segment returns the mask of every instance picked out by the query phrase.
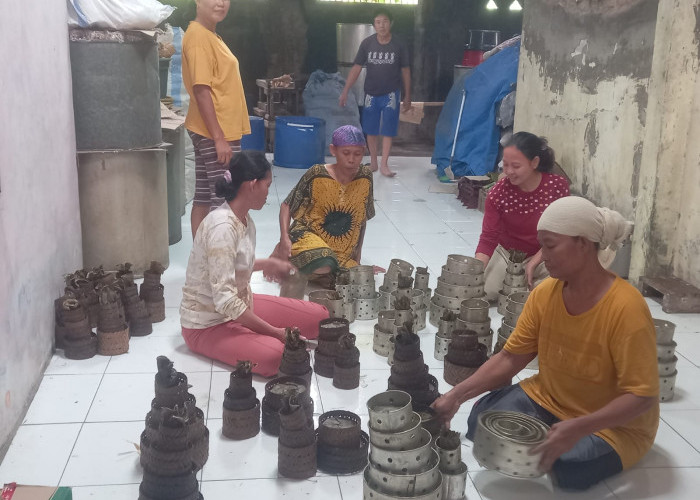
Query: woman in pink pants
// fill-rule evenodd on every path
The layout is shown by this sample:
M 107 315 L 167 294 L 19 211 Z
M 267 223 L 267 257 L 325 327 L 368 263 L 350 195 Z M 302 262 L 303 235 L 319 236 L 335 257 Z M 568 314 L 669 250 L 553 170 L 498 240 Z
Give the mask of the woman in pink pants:
M 239 360 L 249 360 L 258 365 L 252 371 L 269 378 L 277 373 L 282 355 L 285 327 L 297 326 L 305 338 L 317 338 L 319 321 L 328 317 L 328 311 L 321 305 L 300 300 L 251 293 L 250 280 L 251 272 L 261 270 L 269 278 L 278 280 L 297 271 L 291 263 L 275 258 L 255 259 L 255 225 L 249 215 L 249 210 L 259 210 L 264 206 L 272 179 L 270 165 L 261 152 L 245 151 L 234 156 L 222 179 L 217 182 L 217 194 L 227 201 L 206 216 L 196 234 L 188 264 L 180 309 L 183 338 L 192 351 L 232 365 Z

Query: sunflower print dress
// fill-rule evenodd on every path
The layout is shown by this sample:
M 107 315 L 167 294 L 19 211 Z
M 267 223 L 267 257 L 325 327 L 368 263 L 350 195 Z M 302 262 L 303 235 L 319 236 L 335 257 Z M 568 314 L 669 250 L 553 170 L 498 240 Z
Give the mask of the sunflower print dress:
M 321 267 L 328 266 L 334 271 L 340 268 L 350 268 L 359 264 L 353 260 L 358 245 L 363 225 L 375 215 L 373 195 L 373 179 L 371 170 L 362 164 L 352 182 L 344 185 L 332 178 L 323 164 L 318 164 L 310 167 L 284 201 L 289 206 L 293 222 L 290 227 L 290 237 L 292 244 L 290 261 L 303 273 L 308 274 Z

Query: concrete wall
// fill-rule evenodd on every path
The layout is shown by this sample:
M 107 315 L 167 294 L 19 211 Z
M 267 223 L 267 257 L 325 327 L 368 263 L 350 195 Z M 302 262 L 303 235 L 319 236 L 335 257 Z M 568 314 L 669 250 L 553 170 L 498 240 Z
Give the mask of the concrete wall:
M 0 56 L 3 124 L 0 128 L 0 259 L 3 268 L 0 274 L 0 459 L 4 454 L 15 429 L 20 422 L 52 352 L 53 334 L 53 301 L 63 290 L 62 275 L 80 267 L 82 261 L 72 98 L 65 2 L 47 2 L 43 0 L 28 0 L 21 2 L 8 2 L 3 8 L 3 28 L 0 32 Z

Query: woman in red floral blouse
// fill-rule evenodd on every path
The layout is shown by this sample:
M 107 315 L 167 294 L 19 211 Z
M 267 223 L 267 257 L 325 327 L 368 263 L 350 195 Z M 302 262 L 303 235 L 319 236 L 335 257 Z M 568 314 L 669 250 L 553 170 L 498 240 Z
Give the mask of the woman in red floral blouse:
M 525 270 L 530 289 L 548 274 L 542 262 L 541 250 L 537 238 L 537 223 L 545 208 L 555 200 L 569 195 L 568 182 L 564 177 L 550 173 L 554 165 L 554 152 L 545 139 L 528 132 L 517 132 L 506 144 L 503 154 L 503 176 L 489 192 L 486 201 L 482 230 L 475 257 L 486 265 L 485 287 L 486 299 L 492 301 L 496 299 L 504 279 L 509 250 L 517 250 L 526 253 Z

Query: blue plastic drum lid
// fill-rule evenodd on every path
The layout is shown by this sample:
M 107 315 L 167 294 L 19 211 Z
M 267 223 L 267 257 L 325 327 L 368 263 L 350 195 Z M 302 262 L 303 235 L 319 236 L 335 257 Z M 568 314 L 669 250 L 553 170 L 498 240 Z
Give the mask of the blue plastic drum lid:
M 250 121 L 251 133 L 241 137 L 241 150 L 252 150 L 265 152 L 265 132 L 264 121 L 262 117 L 250 116 L 249 119 Z
M 276 118 L 275 127 L 274 164 L 281 167 L 309 169 L 313 164 L 325 163 L 325 120 L 319 118 L 303 116 L 285 116 Z

